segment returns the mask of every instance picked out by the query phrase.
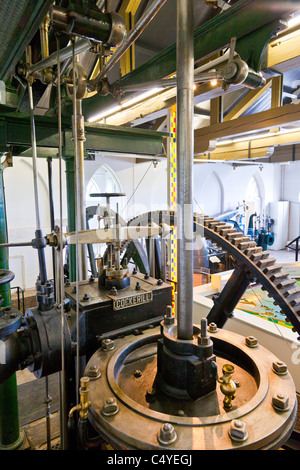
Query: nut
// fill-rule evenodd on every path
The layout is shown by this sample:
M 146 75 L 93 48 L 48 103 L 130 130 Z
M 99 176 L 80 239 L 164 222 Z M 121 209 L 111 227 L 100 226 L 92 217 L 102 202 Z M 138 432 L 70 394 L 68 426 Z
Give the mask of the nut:
M 198 335 L 198 345 L 206 346 L 211 344 L 211 341 L 209 336 L 203 337 L 200 336 L 202 335 Z
M 102 414 L 105 416 L 112 416 L 119 412 L 119 407 L 116 401 L 113 397 L 109 397 L 111 398 L 106 399 L 103 405 L 102 410 Z
M 177 435 L 175 430 L 173 426 L 169 423 L 164 423 L 161 427 L 161 428 L 157 436 L 158 442 L 163 445 L 169 445 L 175 442 L 177 438 Z
M 90 299 L 90 297 L 88 293 L 85 293 L 82 299 L 84 301 L 89 301 Z
M 278 362 L 273 362 L 272 367 L 273 372 L 277 374 L 278 375 L 283 375 L 287 374 L 288 369 L 286 364 L 280 361 L 276 361 Z
M 96 365 L 90 367 L 88 373 L 87 372 L 88 377 L 93 378 L 91 379 L 99 378 L 101 375 L 100 368 Z
M 218 330 L 217 325 L 213 322 L 209 324 L 208 327 L 208 331 L 211 333 L 216 333 Z
M 231 423 L 230 432 L 229 430 L 229 435 L 232 440 L 240 442 L 243 441 L 247 440 L 248 436 L 248 434 L 246 430 L 246 425 L 243 421 L 237 420 L 232 420 Z
M 280 393 L 276 394 L 278 395 L 273 396 L 272 401 L 273 408 L 278 411 L 285 411 L 289 410 L 289 397 L 284 395 Z
M 245 338 L 245 342 L 248 347 L 252 348 L 256 348 L 258 345 L 258 340 L 253 336 L 249 336 Z
M 102 341 L 101 345 L 103 350 L 105 351 L 109 351 L 114 349 L 114 341 L 110 339 L 106 339 Z

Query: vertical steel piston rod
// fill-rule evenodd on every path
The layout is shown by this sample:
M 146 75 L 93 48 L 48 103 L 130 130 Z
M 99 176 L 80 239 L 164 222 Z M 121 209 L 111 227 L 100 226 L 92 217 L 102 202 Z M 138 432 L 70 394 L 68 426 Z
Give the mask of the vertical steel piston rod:
M 192 249 L 193 225 L 193 162 L 194 142 L 193 119 L 194 85 L 194 25 L 193 0 L 177 0 L 177 203 L 178 211 L 181 211 L 181 217 L 178 217 L 177 256 L 177 273 L 178 277 L 177 306 L 178 338 L 187 341 L 193 337 L 193 253 Z

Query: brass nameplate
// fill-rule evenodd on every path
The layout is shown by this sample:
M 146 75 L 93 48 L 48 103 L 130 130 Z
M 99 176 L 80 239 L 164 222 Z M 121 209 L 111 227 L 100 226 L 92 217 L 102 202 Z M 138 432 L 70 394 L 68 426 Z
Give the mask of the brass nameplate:
M 131 296 L 120 298 L 113 299 L 113 309 L 116 310 L 120 310 L 152 302 L 153 298 L 153 294 L 151 290 L 150 292 L 142 292 L 133 296 Z

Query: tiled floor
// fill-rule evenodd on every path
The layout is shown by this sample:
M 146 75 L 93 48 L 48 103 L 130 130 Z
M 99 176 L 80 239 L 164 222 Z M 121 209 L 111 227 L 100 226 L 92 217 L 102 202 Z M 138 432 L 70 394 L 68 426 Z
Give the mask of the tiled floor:
M 268 251 L 270 252 L 270 256 L 275 258 L 276 259 L 278 263 L 294 263 L 295 261 L 295 251 L 286 249 L 282 250 L 277 250 L 279 251 L 269 249 Z M 299 256 L 299 260 L 300 262 L 300 258 Z

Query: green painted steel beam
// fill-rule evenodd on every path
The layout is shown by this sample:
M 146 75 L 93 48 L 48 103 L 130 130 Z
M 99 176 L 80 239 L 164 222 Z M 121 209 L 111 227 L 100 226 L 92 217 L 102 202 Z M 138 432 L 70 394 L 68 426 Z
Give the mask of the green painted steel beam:
M 229 8 L 196 29 L 194 36 L 195 62 L 197 62 L 213 53 L 225 48 L 229 45 L 232 37 L 237 37 L 237 44 L 236 49 L 243 59 L 247 61 L 248 65 L 256 71 L 260 70 L 261 57 L 272 35 L 279 25 L 279 21 L 295 10 L 300 9 L 300 0 L 259 0 L 241 0 Z M 124 86 L 153 81 L 164 78 L 176 72 L 176 44 L 173 44 L 130 73 L 121 78 L 120 87 Z M 83 113 L 86 119 L 90 118 L 117 101 L 111 95 L 105 96 L 96 95 L 83 101 Z
M 65 156 L 64 158 L 66 165 L 65 164 L 66 182 L 67 200 L 68 222 L 68 231 L 72 232 L 76 230 L 76 218 L 75 189 L 75 163 L 74 156 Z M 76 281 L 76 245 L 68 245 L 69 275 L 69 280 L 72 282 Z
M 85 126 L 85 133 L 86 137 L 85 148 L 86 154 L 90 151 L 101 151 L 127 153 L 131 153 L 141 155 L 155 155 L 163 153 L 163 138 L 168 134 L 149 130 L 111 126 L 96 125 L 87 123 Z M 14 156 L 17 156 L 16 150 L 26 156 L 26 149 L 31 148 L 31 134 L 29 117 L 16 113 L 0 115 L 0 152 L 6 152 L 13 147 Z M 52 155 L 58 144 L 58 125 L 57 118 L 42 116 L 35 116 L 37 143 L 38 149 L 40 149 L 38 156 L 49 156 L 48 148 Z M 72 137 L 71 123 L 69 119 L 64 119 L 62 124 L 63 138 L 63 151 L 64 155 L 74 155 L 74 145 Z M 30 151 L 27 156 L 31 156 Z

